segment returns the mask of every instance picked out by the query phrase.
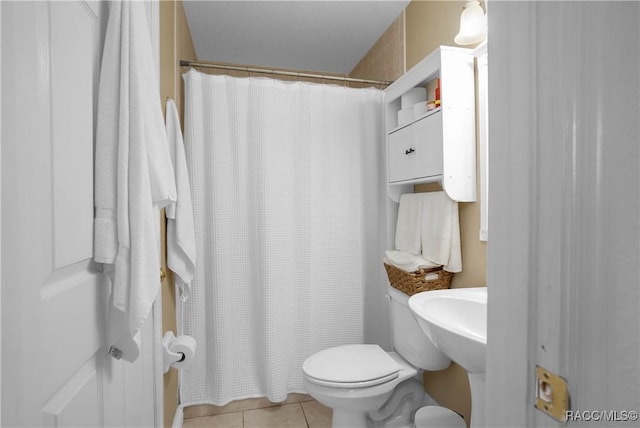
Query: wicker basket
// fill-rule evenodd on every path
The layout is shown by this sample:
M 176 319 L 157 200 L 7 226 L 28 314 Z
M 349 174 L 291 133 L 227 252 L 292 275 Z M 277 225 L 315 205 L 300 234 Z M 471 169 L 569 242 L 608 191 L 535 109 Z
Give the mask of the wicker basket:
M 409 273 L 392 265 L 384 263 L 385 268 L 391 285 L 395 288 L 410 296 L 420 292 L 432 290 L 443 289 L 449 288 L 452 276 L 452 273 L 446 271 L 439 267 L 427 269 L 420 269 L 415 272 Z M 438 278 L 426 280 L 424 276 L 437 272 Z

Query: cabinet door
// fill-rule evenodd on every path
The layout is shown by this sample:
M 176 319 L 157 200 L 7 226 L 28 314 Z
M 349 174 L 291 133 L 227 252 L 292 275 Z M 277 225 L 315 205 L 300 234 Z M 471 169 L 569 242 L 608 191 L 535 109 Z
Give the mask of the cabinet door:
M 389 134 L 388 140 L 389 182 L 405 181 L 416 177 L 417 171 L 416 153 L 411 136 L 411 126 L 407 126 Z
M 410 125 L 389 134 L 388 147 L 389 169 L 389 182 L 399 182 L 439 175 L 443 175 L 443 155 L 442 118 L 441 113 L 437 112 Z
M 442 116 L 441 112 L 437 112 L 412 124 L 412 146 L 415 147 L 417 177 L 429 177 L 443 174 L 443 135 Z

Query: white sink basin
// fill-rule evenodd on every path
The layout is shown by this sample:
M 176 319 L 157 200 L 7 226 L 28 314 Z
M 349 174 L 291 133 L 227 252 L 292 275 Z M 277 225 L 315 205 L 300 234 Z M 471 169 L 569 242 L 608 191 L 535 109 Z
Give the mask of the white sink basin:
M 477 288 L 464 288 L 428 291 L 413 295 L 409 300 L 409 306 L 419 324 L 431 341 L 447 356 L 471 374 L 485 372 L 487 326 L 487 288 L 482 286 Z

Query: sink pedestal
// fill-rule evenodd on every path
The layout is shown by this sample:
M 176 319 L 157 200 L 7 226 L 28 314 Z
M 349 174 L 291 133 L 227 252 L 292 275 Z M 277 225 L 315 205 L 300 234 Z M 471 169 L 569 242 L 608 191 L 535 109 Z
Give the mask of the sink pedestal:
M 471 395 L 471 415 L 470 428 L 485 428 L 485 373 L 468 373 L 468 377 L 470 385 Z
M 471 403 L 472 407 L 470 424 L 470 428 L 485 428 L 485 376 L 487 333 L 487 287 L 478 287 L 427 291 L 415 294 L 409 298 L 409 305 L 420 326 L 429 338 L 438 349 L 467 372 L 471 391 Z

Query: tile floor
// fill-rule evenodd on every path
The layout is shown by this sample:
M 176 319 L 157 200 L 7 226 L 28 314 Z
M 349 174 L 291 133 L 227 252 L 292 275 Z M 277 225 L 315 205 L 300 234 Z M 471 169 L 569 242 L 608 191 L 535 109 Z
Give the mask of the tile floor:
M 287 400 L 282 403 L 273 403 L 264 398 L 252 399 L 235 401 L 223 407 L 208 405 L 191 406 L 184 409 L 184 415 L 183 428 L 331 428 L 332 410 L 304 394 L 290 394 Z

